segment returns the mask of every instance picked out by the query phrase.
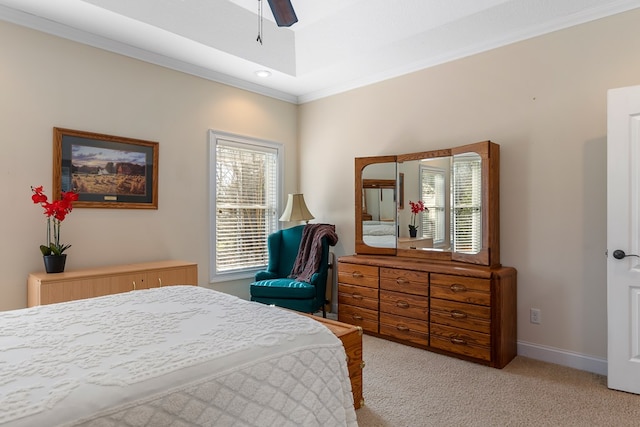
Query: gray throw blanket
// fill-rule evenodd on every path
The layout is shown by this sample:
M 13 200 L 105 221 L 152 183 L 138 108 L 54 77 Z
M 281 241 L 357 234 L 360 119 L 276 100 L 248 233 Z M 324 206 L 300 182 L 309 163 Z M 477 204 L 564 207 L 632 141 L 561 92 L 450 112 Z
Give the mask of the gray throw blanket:
M 329 224 L 307 224 L 303 230 L 300 248 L 289 277 L 304 282 L 310 282 L 311 276 L 319 269 L 322 256 L 322 239 L 327 238 L 328 245 L 333 246 L 338 242 L 338 237 L 335 231 L 335 225 Z

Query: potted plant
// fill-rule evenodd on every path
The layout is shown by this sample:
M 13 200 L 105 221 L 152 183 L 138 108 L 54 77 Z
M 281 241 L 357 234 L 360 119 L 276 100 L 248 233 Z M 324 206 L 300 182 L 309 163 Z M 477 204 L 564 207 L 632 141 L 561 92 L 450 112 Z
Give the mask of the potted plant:
M 417 237 L 417 231 L 418 225 L 416 225 L 416 218 L 418 214 L 424 211 L 429 211 L 424 205 L 423 201 L 419 201 L 416 202 L 409 201 L 410 206 L 412 214 L 411 218 L 411 222 L 408 227 L 409 227 L 409 231 L 410 237 Z
M 34 204 L 38 204 L 43 207 L 45 216 L 47 217 L 46 238 L 46 244 L 40 245 L 40 249 L 44 260 L 46 273 L 52 273 L 63 272 L 66 261 L 66 254 L 63 253 L 72 246 L 60 243 L 60 234 L 62 222 L 72 210 L 72 203 L 78 199 L 78 194 L 72 191 L 61 193 L 61 199 L 49 202 L 47 197 L 43 192 L 43 186 L 31 187 L 33 193 L 31 198 Z

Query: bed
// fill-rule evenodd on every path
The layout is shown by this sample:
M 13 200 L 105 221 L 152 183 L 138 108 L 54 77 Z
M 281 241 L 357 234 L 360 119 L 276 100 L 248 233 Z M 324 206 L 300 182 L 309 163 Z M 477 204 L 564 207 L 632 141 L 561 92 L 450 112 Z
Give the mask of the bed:
M 344 349 L 339 339 L 320 323 L 310 318 L 279 308 L 246 301 L 230 295 L 195 286 L 169 286 L 5 312 L 0 314 L 0 425 L 13 427 L 32 426 L 323 426 L 357 426 Z
M 363 239 L 364 243 L 370 246 L 388 248 L 396 248 L 396 225 L 394 221 L 381 221 L 369 220 L 367 221 L 363 221 Z

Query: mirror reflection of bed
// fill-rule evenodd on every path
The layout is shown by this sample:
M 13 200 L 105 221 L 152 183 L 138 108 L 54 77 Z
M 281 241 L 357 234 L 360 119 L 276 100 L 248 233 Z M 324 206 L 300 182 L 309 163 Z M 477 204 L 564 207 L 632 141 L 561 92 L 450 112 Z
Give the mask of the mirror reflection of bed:
M 376 247 L 395 248 L 396 246 L 396 228 L 395 221 L 388 221 L 366 220 L 363 223 L 363 240 L 365 244 Z
M 395 248 L 396 244 L 397 229 L 396 222 L 396 179 L 363 179 L 363 211 L 362 215 L 363 225 L 363 240 L 365 244 L 376 247 Z M 395 168 L 391 169 L 386 173 L 395 174 Z

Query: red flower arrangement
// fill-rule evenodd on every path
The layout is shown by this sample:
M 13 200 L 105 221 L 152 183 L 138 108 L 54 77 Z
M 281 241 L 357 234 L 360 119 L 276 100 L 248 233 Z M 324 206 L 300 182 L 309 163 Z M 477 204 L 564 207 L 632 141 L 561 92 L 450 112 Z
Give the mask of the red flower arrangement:
M 410 231 L 415 233 L 417 231 L 416 218 L 417 214 L 424 211 L 428 211 L 428 208 L 425 207 L 423 201 L 414 202 L 410 201 L 409 202 L 412 214 L 411 220 L 411 224 L 409 224 L 409 229 Z
M 72 245 L 65 245 L 60 243 L 60 233 L 61 223 L 72 210 L 72 203 L 78 199 L 78 194 L 72 191 L 66 192 L 62 192 L 62 199 L 49 202 L 47 197 L 43 192 L 43 186 L 38 187 L 31 187 L 33 194 L 31 198 L 34 204 L 38 204 L 43 207 L 45 216 L 47 217 L 46 245 L 41 245 L 40 248 L 43 256 L 54 255 L 60 255 L 66 250 Z

